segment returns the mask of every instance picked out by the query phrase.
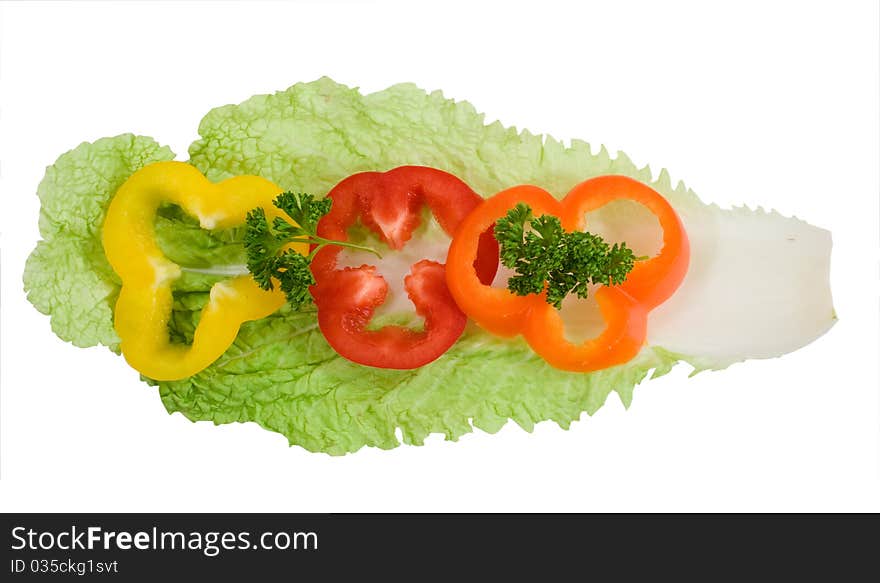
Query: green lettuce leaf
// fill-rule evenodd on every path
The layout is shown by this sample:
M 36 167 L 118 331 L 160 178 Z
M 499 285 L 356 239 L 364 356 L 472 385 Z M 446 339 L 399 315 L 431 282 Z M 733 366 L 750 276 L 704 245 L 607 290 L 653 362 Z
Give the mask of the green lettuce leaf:
M 285 189 L 323 194 L 342 178 L 359 171 L 388 169 L 404 164 L 424 164 L 453 172 L 485 196 L 521 182 L 539 184 L 559 197 L 584 179 L 601 174 L 623 174 L 650 184 L 676 206 L 692 235 L 691 291 L 727 306 L 725 270 L 717 268 L 719 256 L 740 270 L 759 263 L 780 269 L 791 285 L 779 285 L 768 306 L 785 305 L 784 316 L 807 322 L 784 339 L 753 350 L 755 336 L 729 328 L 730 342 L 704 342 L 697 325 L 682 338 L 676 317 L 709 322 L 718 305 L 711 303 L 695 311 L 688 299 L 650 323 L 660 332 L 631 363 L 586 375 L 555 370 L 532 353 L 521 339 L 503 341 L 470 325 L 458 343 L 436 362 L 412 371 L 379 370 L 356 365 L 336 355 L 320 334 L 313 311 L 283 308 L 269 318 L 244 324 L 234 344 L 211 366 L 188 379 L 156 383 L 166 410 L 213 423 L 254 422 L 311 451 L 342 454 L 368 446 L 391 448 L 401 443 L 420 444 L 433 432 L 454 440 L 476 427 L 493 433 L 511 419 L 528 431 L 539 421 L 551 420 L 563 427 L 599 409 L 613 390 L 628 407 L 636 385 L 648 376 L 659 377 L 683 359 L 700 369 L 720 368 L 746 358 L 774 356 L 805 344 L 825 331 L 834 321 L 827 283 L 828 233 L 793 219 L 741 209 L 726 211 L 704 204 L 680 181 L 674 189 L 664 169 L 654 181 L 649 167 L 638 168 L 622 153 L 613 158 L 603 147 L 594 155 L 587 143 L 575 140 L 567 147 L 552 138 L 491 124 L 468 103 L 456 102 L 405 83 L 367 96 L 326 78 L 210 111 L 199 126 L 200 137 L 189 149 L 191 162 L 215 182 L 239 174 L 263 175 Z M 111 309 L 119 285 L 101 254 L 99 230 L 103 209 L 120 181 L 139 166 L 172 154 L 148 139 L 122 136 L 84 146 L 63 156 L 50 170 L 52 188 L 40 186 L 46 221 L 82 206 L 69 221 L 77 227 L 49 229 L 29 261 L 25 279 L 31 301 L 43 312 L 52 314 L 56 334 L 79 345 L 116 345 Z M 243 263 L 240 231 L 206 232 L 177 209 L 163 209 L 156 223 L 161 246 L 170 258 L 193 269 L 177 282 L 170 337 L 190 341 L 209 288 L 229 268 Z M 778 248 L 776 261 L 751 261 L 748 240 L 755 231 L 763 234 L 756 249 Z M 803 300 L 803 278 L 820 285 Z M 72 274 L 53 276 L 59 266 L 70 267 Z M 719 332 L 704 325 L 703 333 L 713 340 Z M 809 256 L 816 269 L 804 269 L 802 256 Z M 746 304 L 753 320 L 765 314 Z M 743 257 L 723 255 L 731 250 L 745 249 Z M 780 328 L 771 317 L 763 325 Z
M 83 144 L 61 156 L 46 172 L 37 192 L 41 202 L 40 231 L 42 239 L 27 260 L 23 280 L 28 299 L 41 312 L 51 316 L 51 328 L 59 337 L 82 348 L 102 344 L 118 351 L 119 339 L 113 327 L 112 310 L 119 288 L 119 281 L 104 255 L 100 235 L 106 208 L 118 188 L 134 171 L 151 162 L 174 159 L 174 152 L 149 138 L 127 134 Z
M 567 373 L 550 367 L 520 340 L 499 340 L 471 327 L 447 353 L 431 364 L 409 371 L 383 370 L 360 366 L 337 356 L 316 327 L 314 313 L 292 312 L 245 324 L 232 347 L 211 366 L 186 380 L 158 383 L 166 409 L 183 413 L 191 419 L 222 423 L 254 421 L 287 437 L 291 443 L 308 449 L 337 455 L 355 451 L 366 445 L 389 449 L 398 445 L 397 428 L 404 443 L 420 445 L 430 433 L 440 433 L 452 441 L 476 427 L 493 434 L 511 419 L 529 432 L 538 421 L 552 420 L 565 429 L 584 412 L 591 414 L 599 409 L 613 389 L 627 405 L 631 400 L 633 387 L 654 370 L 653 377 L 667 373 L 678 359 L 662 350 L 647 349 L 627 365 L 588 374 Z

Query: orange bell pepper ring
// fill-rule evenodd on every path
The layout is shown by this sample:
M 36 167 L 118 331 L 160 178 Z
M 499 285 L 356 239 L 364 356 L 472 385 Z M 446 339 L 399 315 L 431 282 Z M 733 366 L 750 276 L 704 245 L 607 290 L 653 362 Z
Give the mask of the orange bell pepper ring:
M 533 350 L 554 367 L 565 370 L 583 372 L 598 370 L 627 362 L 639 352 L 646 339 L 648 313 L 668 299 L 680 285 L 688 269 L 690 252 L 688 239 L 680 218 L 666 199 L 645 184 L 624 176 L 611 175 L 594 178 L 578 184 L 560 201 L 538 186 L 522 185 L 507 189 L 486 200 L 462 221 L 450 247 L 446 263 L 448 288 L 461 309 L 481 327 L 499 336 L 510 337 L 521 334 Z M 546 302 L 545 294 L 518 296 L 504 288 L 496 288 L 479 282 L 474 267 L 480 235 L 519 203 L 529 204 L 535 217 L 545 214 L 557 216 L 566 231 L 583 230 L 586 226 L 585 214 L 617 199 L 629 199 L 644 205 L 658 220 L 663 232 L 663 246 L 657 255 L 645 261 L 638 261 L 623 283 L 615 286 L 601 286 L 594 294 L 607 328 L 598 336 L 582 343 L 572 343 L 564 338 L 564 323 L 558 311 Z

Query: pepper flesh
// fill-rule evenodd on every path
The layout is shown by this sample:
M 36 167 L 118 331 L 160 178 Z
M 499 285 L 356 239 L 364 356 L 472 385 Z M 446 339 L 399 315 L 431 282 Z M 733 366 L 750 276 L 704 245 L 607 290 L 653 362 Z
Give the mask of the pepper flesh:
M 233 227 L 244 223 L 248 210 L 261 206 L 270 218 L 277 216 L 287 217 L 271 203 L 281 189 L 269 180 L 255 176 L 237 176 L 219 183 L 212 183 L 194 167 L 186 163 L 171 161 L 151 164 L 135 172 L 119 189 L 111 201 L 103 226 L 102 238 L 105 255 L 123 283 L 114 311 L 114 325 L 119 336 L 122 353 L 130 365 L 147 377 L 157 380 L 175 380 L 190 376 L 209 366 L 233 343 L 242 322 L 267 317 L 286 302 L 281 290 L 267 291 L 261 290 L 248 274 L 215 283 L 210 291 L 209 300 L 203 309 L 191 345 L 170 342 L 168 326 L 173 304 L 172 285 L 182 272 L 180 267 L 165 256 L 155 241 L 154 220 L 159 206 L 164 203 L 174 204 L 198 219 L 202 228 L 211 229 Z M 305 244 L 288 245 L 304 255 L 309 251 Z
M 629 361 L 639 352 L 646 338 L 648 313 L 671 296 L 683 280 L 689 264 L 689 242 L 680 219 L 668 202 L 650 187 L 624 176 L 601 176 L 576 185 L 561 202 L 541 188 L 529 185 L 516 186 L 501 192 L 484 202 L 464 220 L 451 244 L 447 260 L 447 284 L 459 307 L 482 327 L 497 335 L 510 337 L 521 333 L 533 350 L 553 366 L 565 370 L 584 372 L 598 370 Z M 583 343 L 570 343 L 564 336 L 564 324 L 559 312 L 547 303 L 545 293 L 518 297 L 505 288 L 494 288 L 479 281 L 472 267 L 481 234 L 520 202 L 529 204 L 535 216 L 550 214 L 559 217 L 563 228 L 569 231 L 584 229 L 586 213 L 617 199 L 629 199 L 642 204 L 657 217 L 663 232 L 663 247 L 656 257 L 637 263 L 622 285 L 600 287 L 594 294 L 607 328 L 598 336 Z

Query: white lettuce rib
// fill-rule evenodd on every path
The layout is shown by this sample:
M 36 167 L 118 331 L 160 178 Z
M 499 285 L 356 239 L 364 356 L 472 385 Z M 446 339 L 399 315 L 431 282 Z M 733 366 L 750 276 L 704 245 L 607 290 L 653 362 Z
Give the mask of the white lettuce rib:
M 699 368 L 721 368 L 745 359 L 776 357 L 806 345 L 827 331 L 835 321 L 829 281 L 831 234 L 825 230 L 775 212 L 753 211 L 743 207 L 727 210 L 692 201 L 675 205 L 685 225 L 691 244 L 691 264 L 681 287 L 668 301 L 653 311 L 649 319 L 648 344 L 687 356 Z

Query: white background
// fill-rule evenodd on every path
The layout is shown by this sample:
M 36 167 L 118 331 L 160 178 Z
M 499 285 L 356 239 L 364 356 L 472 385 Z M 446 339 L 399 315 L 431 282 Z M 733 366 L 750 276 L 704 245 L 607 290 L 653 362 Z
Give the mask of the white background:
M 0 8 L 0 170 L 2 174 L 2 371 L 0 403 L 0 511 L 537 511 L 880 511 L 880 406 L 878 384 L 878 5 L 874 2 L 647 2 L 458 4 L 450 3 L 195 3 L 3 4 Z M 546 421 L 530 435 L 511 423 L 494 437 L 478 431 L 453 444 L 434 436 L 426 446 L 364 451 L 338 459 L 286 446 L 286 439 L 251 424 L 216 426 L 166 414 L 154 389 L 144 385 L 122 359 L 101 348 L 80 350 L 59 340 L 25 298 L 20 285 L 25 259 L 38 238 L 36 188 L 47 165 L 80 142 L 129 131 L 153 136 L 184 158 L 200 119 L 210 108 L 326 75 L 371 92 L 403 80 L 465 100 L 503 123 L 625 151 L 638 163 L 667 168 L 708 202 L 770 206 L 833 231 L 832 288 L 840 321 L 828 334 L 807 347 L 778 359 L 750 362 L 687 380 L 688 367 L 640 387 L 628 412 L 614 395 L 600 412 L 565 431 Z

